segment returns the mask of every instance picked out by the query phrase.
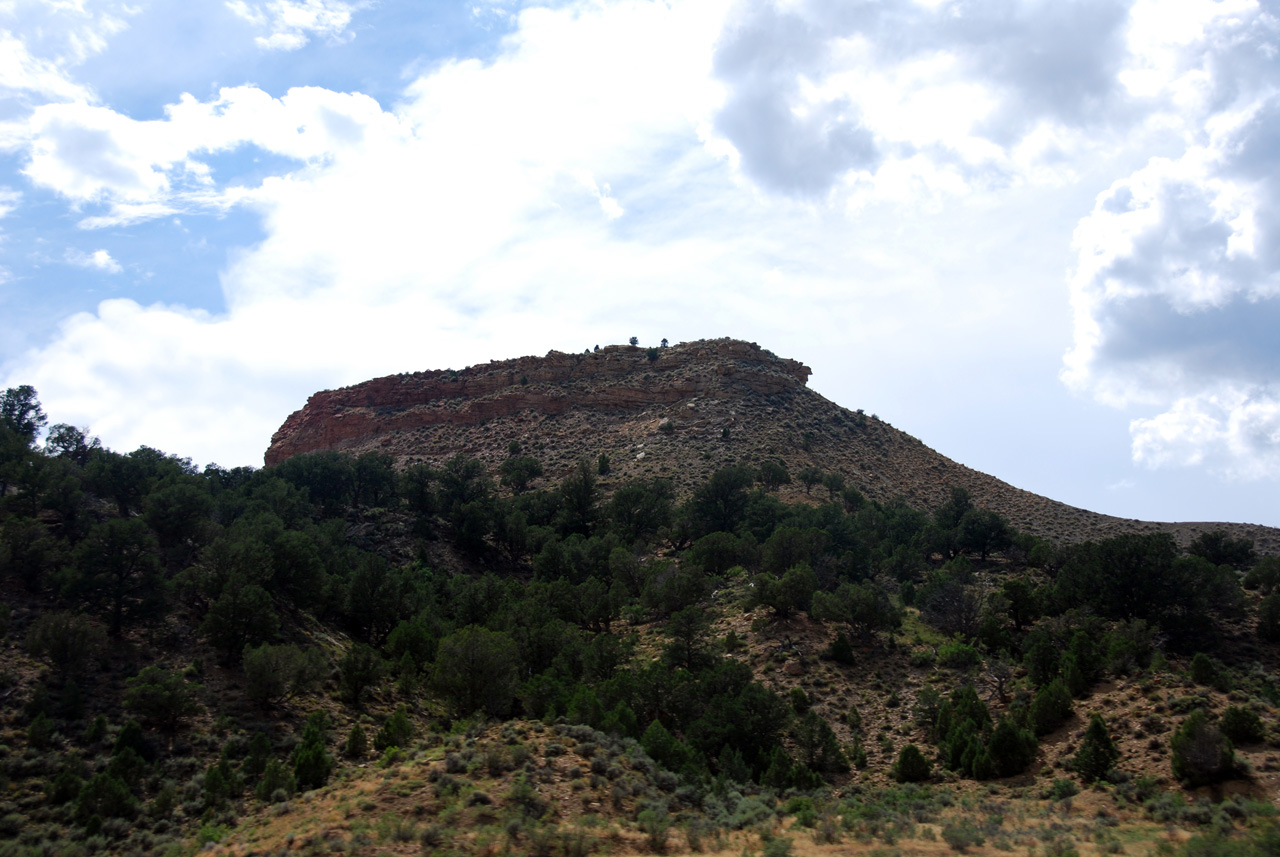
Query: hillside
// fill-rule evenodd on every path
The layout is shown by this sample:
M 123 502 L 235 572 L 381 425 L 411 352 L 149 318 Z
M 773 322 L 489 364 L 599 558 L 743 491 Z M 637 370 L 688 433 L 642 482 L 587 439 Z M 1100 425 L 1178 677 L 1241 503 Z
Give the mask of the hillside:
M 1020 489 L 953 461 L 873 415 L 839 406 L 806 387 L 810 368 L 747 342 L 719 338 L 654 349 L 613 345 L 585 354 L 551 353 L 467 367 L 396 375 L 314 395 L 275 432 L 265 456 L 267 466 L 310 451 L 379 452 L 391 455 L 400 467 L 422 462 L 436 467 L 457 453 L 477 458 L 495 473 L 513 441 L 538 452 L 549 485 L 568 474 L 580 457 L 609 456 L 612 482 L 657 475 L 671 479 L 681 499 L 721 466 L 777 459 L 794 475 L 808 466 L 839 475 L 869 498 L 884 503 L 900 497 L 915 508 L 930 510 L 944 503 L 951 487 L 965 487 L 978 505 L 1004 514 L 1016 528 L 1061 544 L 1128 533 L 1170 532 L 1183 547 L 1204 532 L 1218 529 L 1253 540 L 1261 554 L 1280 554 L 1280 529 L 1240 523 L 1160 523 L 1118 518 L 1076 508 Z M 797 485 L 783 490 L 784 499 L 802 500 L 805 492 Z
M 739 343 L 714 343 L 685 363 L 644 352 L 645 372 L 626 349 L 609 385 L 559 359 L 549 381 L 388 380 L 381 396 L 340 391 L 292 420 L 269 468 L 204 468 L 146 446 L 123 454 L 64 424 L 39 443 L 45 416 L 31 387 L 3 391 L 0 424 L 0 857 L 318 853 L 549 857 L 648 853 L 750 855 L 1006 854 L 1274 855 L 1280 836 L 1280 558 L 1259 556 L 1253 541 L 1211 531 L 1181 548 L 1168 533 L 1148 532 L 1088 541 L 1069 531 L 1058 545 L 1016 529 L 953 483 L 932 515 L 848 486 L 828 432 L 806 430 L 796 414 L 817 412 L 804 367 Z M 880 422 L 826 405 L 853 452 L 925 448 Z M 437 445 L 431 458 L 375 452 L 443 427 L 475 447 Z M 378 420 L 400 420 L 384 446 L 358 447 Z M 354 453 L 297 454 L 323 435 Z M 588 444 L 590 426 L 648 432 Z M 467 397 L 443 396 L 454 383 L 471 383 Z M 762 416 L 758 432 L 741 416 L 749 406 Z

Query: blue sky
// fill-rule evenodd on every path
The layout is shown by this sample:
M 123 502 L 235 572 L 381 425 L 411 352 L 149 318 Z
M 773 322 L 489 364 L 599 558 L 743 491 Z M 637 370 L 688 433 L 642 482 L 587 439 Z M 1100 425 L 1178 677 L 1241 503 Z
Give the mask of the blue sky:
M 812 366 L 811 386 L 840 404 L 876 413 L 962 463 L 1071 504 L 1136 519 L 1280 521 L 1280 337 L 1280 23 L 1268 6 L 1244 0 L 990 0 L 753 0 L 413 3 L 384 0 L 0 0 L 0 384 L 33 383 L 53 420 L 87 427 L 117 450 L 144 444 L 221 465 L 258 464 L 275 427 L 312 392 L 385 374 L 626 341 L 742 337 Z

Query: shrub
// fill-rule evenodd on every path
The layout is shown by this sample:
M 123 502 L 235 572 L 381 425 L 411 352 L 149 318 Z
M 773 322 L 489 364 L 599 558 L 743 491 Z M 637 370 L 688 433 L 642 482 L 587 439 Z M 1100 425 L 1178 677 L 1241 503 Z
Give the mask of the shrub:
M 853 649 L 847 636 L 842 631 L 837 633 L 836 637 L 832 643 L 829 650 L 829 657 L 837 663 L 844 665 L 850 665 L 854 663 L 855 657 Z
M 46 713 L 40 712 L 30 723 L 26 732 L 26 737 L 29 744 L 38 749 L 47 749 L 52 743 L 56 729 L 53 721 Z
M 379 731 L 374 740 L 375 750 L 382 751 L 392 747 L 403 747 L 407 745 L 413 736 L 413 727 L 409 720 L 404 706 L 400 705 Z
M 1072 760 L 1072 769 L 1085 780 L 1091 782 L 1103 778 L 1119 759 L 1119 753 L 1108 732 L 1101 716 L 1096 713 L 1091 716 L 1090 722 L 1080 746 Z
M 251 646 L 245 646 L 242 660 L 246 681 L 246 694 L 253 700 L 264 707 L 277 704 L 316 687 L 326 676 L 328 665 L 323 653 L 318 649 L 305 649 L 292 645 L 275 646 L 264 644 L 256 649 Z
M 101 818 L 131 818 L 136 811 L 137 801 L 124 782 L 107 772 L 102 772 L 90 779 L 81 790 L 77 800 L 76 816 L 83 822 L 96 815 Z
M 276 759 L 272 758 L 268 762 L 263 772 L 262 778 L 255 789 L 255 794 L 258 799 L 264 802 L 271 802 L 276 800 L 278 790 L 284 792 L 286 798 L 292 795 L 297 789 L 297 780 L 293 772 L 285 765 Z
M 1199 652 L 1193 658 L 1190 665 L 1190 676 L 1195 683 L 1204 686 L 1211 686 L 1216 682 L 1218 675 L 1218 670 L 1210 657 L 1203 652 Z
M 985 844 L 985 838 L 975 824 L 967 818 L 944 825 L 942 829 L 942 837 L 949 847 L 956 851 L 962 852 L 973 846 L 979 846 Z
M 762 853 L 762 857 L 791 857 L 792 851 L 792 839 L 780 836 L 775 836 L 766 840 L 763 845 Z
M 1171 738 L 1171 767 L 1175 777 L 1192 787 L 1209 784 L 1228 778 L 1234 772 L 1234 755 L 1230 740 L 1215 726 L 1208 721 L 1208 717 L 1202 709 L 1198 709 L 1190 714 Z
M 1220 728 L 1223 734 L 1234 744 L 1248 744 L 1261 742 L 1265 737 L 1265 730 L 1259 715 L 1252 709 L 1240 706 L 1228 706 L 1221 719 Z
M 1039 690 L 1032 702 L 1030 713 L 1032 726 L 1037 736 L 1045 735 L 1055 730 L 1070 716 L 1073 706 L 1072 696 L 1062 679 L 1054 679 Z
M 1051 800 L 1065 800 L 1078 794 L 1080 790 L 1078 786 L 1072 781 L 1067 779 L 1055 779 L 1050 786 L 1048 790 L 1047 797 Z
M 189 684 L 182 674 L 149 665 L 127 681 L 123 705 L 145 723 L 149 723 L 168 731 L 173 731 L 186 719 L 198 713 L 202 709 L 195 697 L 195 693 L 202 686 Z
M 901 783 L 925 781 L 931 777 L 931 765 L 916 745 L 908 743 L 900 752 L 891 772 L 894 779 Z
M 27 634 L 26 643 L 29 652 L 38 657 L 47 657 L 57 671 L 66 674 L 78 672 L 91 659 L 106 647 L 106 632 L 102 626 L 79 614 L 57 612 L 43 614 L 33 622 Z
M 976 667 L 981 661 L 981 656 L 973 646 L 960 642 L 952 642 L 941 645 L 938 650 L 938 661 L 940 665 L 950 668 L 966 670 Z

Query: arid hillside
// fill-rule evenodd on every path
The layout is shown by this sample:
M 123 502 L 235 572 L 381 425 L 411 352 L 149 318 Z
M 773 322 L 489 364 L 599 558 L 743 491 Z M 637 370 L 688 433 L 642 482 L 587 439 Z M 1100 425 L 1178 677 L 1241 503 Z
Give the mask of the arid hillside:
M 1018 528 L 1059 542 L 1098 538 L 1126 532 L 1170 531 L 1184 546 L 1200 533 L 1219 528 L 1253 539 L 1262 554 L 1280 553 L 1280 530 L 1242 523 L 1157 523 L 1118 518 L 1082 510 L 1023 490 L 953 461 L 873 415 L 839 406 L 806 387 L 810 368 L 748 342 L 718 338 L 662 347 L 608 346 L 584 355 L 558 352 L 468 367 L 393 375 L 314 395 L 277 430 L 264 458 L 268 466 L 305 452 L 387 452 L 401 467 L 420 462 L 436 465 L 459 453 L 480 459 L 494 471 L 515 442 L 542 461 L 548 481 L 559 480 L 583 457 L 609 456 L 613 480 L 658 476 L 669 478 L 683 496 L 721 466 L 777 459 L 794 475 L 808 466 L 839 475 L 870 498 L 884 502 L 900 497 L 915 507 L 931 509 L 943 502 L 952 486 L 966 487 L 977 504 L 1003 513 Z M 804 497 L 804 488 L 795 482 L 782 492 L 788 500 Z M 820 485 L 812 489 L 815 498 L 826 493 Z

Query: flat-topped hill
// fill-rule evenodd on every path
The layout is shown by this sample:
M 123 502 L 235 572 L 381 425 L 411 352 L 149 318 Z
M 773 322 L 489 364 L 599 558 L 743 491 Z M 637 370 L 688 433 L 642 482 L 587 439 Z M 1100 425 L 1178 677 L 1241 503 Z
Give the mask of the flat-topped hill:
M 1141 522 L 1089 512 L 1025 491 L 953 461 L 878 418 L 834 404 L 806 386 L 811 369 L 747 342 L 718 338 L 660 348 L 608 346 L 591 353 L 525 357 L 468 367 L 393 375 L 314 395 L 276 431 L 264 458 L 268 466 L 300 454 L 324 451 L 379 452 L 391 455 L 401 467 L 421 462 L 437 466 L 458 453 L 478 458 L 494 471 L 508 455 L 512 441 L 542 462 L 548 481 L 560 480 L 581 457 L 609 456 L 610 481 L 659 476 L 671 479 L 678 495 L 685 496 L 719 467 L 778 459 L 793 475 L 810 466 L 838 474 L 870 498 L 884 502 L 899 498 L 918 508 L 932 509 L 944 502 L 952 485 L 966 488 L 977 504 L 1001 512 L 1018 528 L 1062 542 L 1133 532 L 1169 531 L 1184 545 L 1201 532 L 1218 528 L 1254 539 L 1261 553 L 1280 553 L 1280 529 L 1245 524 Z M 794 499 L 804 495 L 796 482 L 783 491 Z M 815 500 L 827 492 L 820 486 L 813 489 Z

